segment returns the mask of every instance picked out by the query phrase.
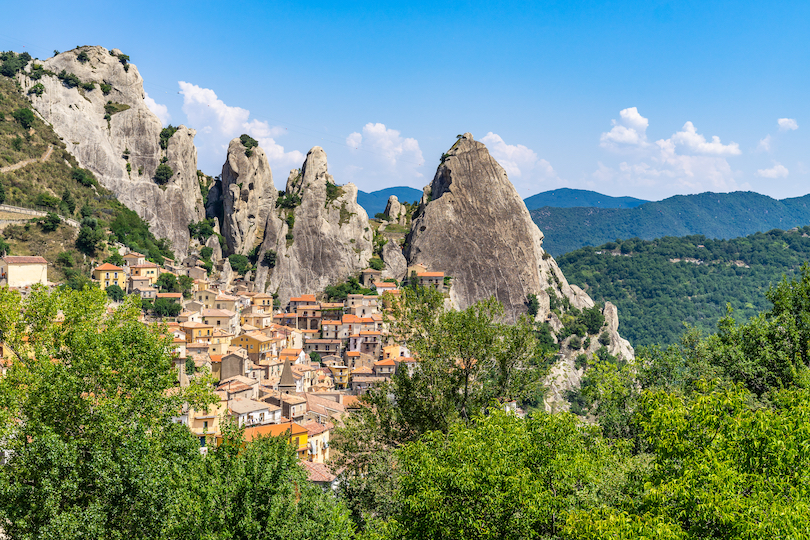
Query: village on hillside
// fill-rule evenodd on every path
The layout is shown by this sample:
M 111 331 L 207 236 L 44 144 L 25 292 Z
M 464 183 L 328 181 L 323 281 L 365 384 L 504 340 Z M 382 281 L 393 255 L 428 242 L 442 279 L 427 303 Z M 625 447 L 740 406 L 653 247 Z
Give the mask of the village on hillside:
M 198 439 L 203 454 L 222 441 L 221 422 L 228 417 L 244 429 L 245 441 L 262 436 L 288 437 L 314 482 L 327 486 L 336 480 L 328 468 L 330 432 L 358 402 L 358 396 L 403 369 L 412 374 L 418 364 L 405 343 L 398 343 L 389 332 L 390 316 L 384 306 L 401 294 L 400 284 L 381 280 L 381 271 L 369 268 L 360 274 L 360 283 L 374 294 L 348 294 L 344 302 L 319 301 L 315 292 L 291 298 L 287 306 L 279 306 L 270 293 L 249 291 L 249 284 L 239 280 L 229 286 L 209 279 L 206 269 L 193 257 L 178 265 L 168 258 L 161 267 L 138 252 L 128 252 L 121 267 L 107 262 L 92 269 L 93 282 L 103 289 L 117 287 L 129 294 L 136 294 L 149 305 L 160 300 L 176 305 L 174 318 L 142 314 L 143 324 L 165 324 L 173 345 L 178 387 L 187 386 L 192 379 L 209 373 L 215 381 L 219 402 L 202 411 L 187 406 L 175 421 L 185 424 Z M 37 256 L 0 256 L 0 286 L 8 286 L 26 295 L 36 283 L 47 286 L 47 260 Z M 432 272 L 420 264 L 408 268 L 408 274 L 421 285 L 446 292 L 444 272 Z M 189 292 L 160 292 L 158 281 L 167 279 L 166 273 L 176 279 L 186 275 L 194 281 Z

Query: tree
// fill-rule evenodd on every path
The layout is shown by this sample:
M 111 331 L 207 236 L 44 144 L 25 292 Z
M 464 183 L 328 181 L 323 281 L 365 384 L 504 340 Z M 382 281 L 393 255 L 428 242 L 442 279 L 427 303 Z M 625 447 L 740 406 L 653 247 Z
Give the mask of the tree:
M 264 255 L 263 259 L 263 263 L 267 266 L 271 268 L 275 267 L 277 263 L 277 252 L 274 250 L 267 250 Z
M 375 270 L 376 270 L 380 271 L 384 269 L 385 265 L 382 259 L 375 257 L 374 257 L 369 260 L 369 267 Z
M 157 298 L 154 302 L 153 310 L 155 314 L 161 317 L 176 317 L 182 310 L 182 306 L 179 304 L 167 298 Z
M 0 437 L 11 459 L 0 469 L 0 519 L 8 538 L 38 537 L 67 538 L 159 537 L 171 520 L 167 502 L 183 480 L 181 470 L 200 457 L 196 440 L 185 427 L 171 422 L 187 395 L 185 391 L 170 395 L 176 377 L 168 341 L 157 327 L 147 326 L 138 321 L 139 307 L 130 299 L 108 316 L 105 293 L 99 289 L 47 291 L 36 287 L 24 302 L 17 292 L 0 288 L 0 333 L 14 360 L 5 377 L 0 378 Z
M 158 287 L 161 292 L 179 292 L 179 287 L 176 276 L 170 273 L 161 273 L 156 281 L 155 285 Z
M 168 165 L 164 163 L 162 163 L 157 167 L 154 178 L 157 183 L 161 185 L 165 185 L 174 175 L 173 169 Z
M 249 259 L 244 255 L 237 254 L 233 254 L 228 257 L 228 259 L 233 270 L 238 274 L 243 275 L 252 268 Z
M 527 313 L 530 317 L 534 318 L 537 314 L 539 309 L 539 302 L 535 294 L 528 294 L 528 306 Z
M 6 194 L 4 185 L 0 182 L 0 204 L 4 203 L 6 198 Z
M 66 188 L 64 191 L 61 199 L 68 214 L 72 215 L 75 211 L 76 203 L 75 199 L 69 190 Z
M 112 300 L 116 302 L 122 301 L 125 296 L 125 293 L 121 287 L 115 284 L 109 286 L 105 289 L 107 296 Z
M 33 124 L 35 120 L 35 116 L 32 110 L 28 108 L 22 108 L 15 110 L 12 114 L 13 118 L 26 130 L 30 129 Z
M 125 262 L 123 258 L 119 252 L 114 251 L 111 255 L 104 260 L 104 262 L 118 266 L 123 266 Z
M 101 243 L 104 239 L 104 233 L 100 228 L 96 219 L 87 217 L 82 220 L 80 230 L 76 242 L 76 246 L 79 251 L 89 256 L 94 257 Z
M 192 295 L 192 291 L 194 284 L 194 280 L 190 276 L 186 275 L 182 275 L 177 279 L 178 286 L 178 290 L 182 293 L 184 298 L 189 299 Z
M 46 216 L 40 222 L 43 230 L 46 232 L 52 232 L 58 229 L 59 226 L 62 222 L 61 218 L 56 214 L 52 212 L 48 212 Z

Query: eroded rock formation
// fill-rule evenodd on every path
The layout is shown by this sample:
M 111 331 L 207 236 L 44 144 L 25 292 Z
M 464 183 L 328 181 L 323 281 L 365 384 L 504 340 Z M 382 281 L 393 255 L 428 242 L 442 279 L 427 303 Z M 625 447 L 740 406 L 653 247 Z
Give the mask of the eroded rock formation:
M 247 254 L 262 241 L 267 217 L 275 207 L 277 192 L 273 183 L 272 174 L 265 152 L 259 147 L 247 149 L 239 138 L 234 138 L 229 145 L 226 162 L 223 166 L 220 186 L 223 206 L 222 232 L 230 253 Z
M 256 290 L 278 293 L 282 305 L 286 304 L 290 297 L 322 291 L 327 285 L 339 283 L 366 268 L 371 257 L 373 232 L 369 225 L 366 212 L 357 202 L 357 187 L 351 183 L 338 186 L 327 170 L 326 154 L 321 147 L 314 147 L 308 154 L 301 169 L 291 171 L 287 181 L 285 195 L 279 199 L 279 204 L 268 216 L 255 279 Z M 275 266 L 271 269 L 265 262 L 267 252 L 275 253 Z
M 64 141 L 81 166 L 92 171 L 103 186 L 111 190 L 122 203 L 139 214 L 149 225 L 156 236 L 169 239 L 174 250 L 182 257 L 187 253 L 189 241 L 188 223 L 204 218 L 204 211 L 196 174 L 197 157 L 193 139 L 196 131 L 182 126 L 161 146 L 160 135 L 163 128 L 160 120 L 146 105 L 142 79 L 136 66 L 128 63 L 118 49 L 109 50 L 98 46 L 85 46 L 59 54 L 42 62 L 44 73 L 39 79 L 31 78 L 33 65 L 41 63 L 36 59 L 18 79 L 25 93 L 39 83 L 44 91 L 30 93 L 33 106 Z M 163 186 L 158 184 L 155 175 L 162 158 L 173 171 Z
M 404 225 L 406 224 L 407 216 L 407 208 L 399 202 L 397 196 L 391 195 L 388 200 L 384 214 L 385 213 L 388 217 L 388 221 Z

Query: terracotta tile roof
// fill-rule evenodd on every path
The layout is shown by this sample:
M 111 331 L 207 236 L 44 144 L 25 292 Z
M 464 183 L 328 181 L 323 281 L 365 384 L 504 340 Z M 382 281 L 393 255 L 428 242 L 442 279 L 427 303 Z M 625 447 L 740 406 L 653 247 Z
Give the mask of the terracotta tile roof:
M 424 272 L 416 274 L 419 277 L 444 277 L 444 272 Z
M 9 259 L 42 259 L 42 263 L 47 262 L 41 257 L 3 257 L 3 261 L 14 263 L 14 262 L 27 263 L 34 263 L 41 262 L 37 260 L 23 261 L 9 261 Z M 95 268 L 96 271 L 123 271 L 123 268 L 113 265 L 109 263 L 105 263 Z
M 358 356 L 360 356 L 360 352 L 358 351 L 349 351 L 347 354 L 347 356 L 353 357 Z
M 131 251 L 133 252 L 127 253 L 127 254 L 122 257 L 124 258 L 141 258 L 145 256 L 137 252 Z
M 324 464 L 305 461 L 300 463 L 307 471 L 309 482 L 332 482 L 337 477 L 330 472 L 328 467 Z
M 380 360 L 373 365 L 378 366 L 392 366 L 396 365 L 394 359 L 388 359 L 384 360 Z
M 210 355 L 211 361 L 213 363 L 221 363 L 222 359 L 222 355 Z
M 235 313 L 229 310 L 219 309 L 206 309 L 202 310 L 202 317 L 226 317 L 230 318 L 236 315 Z
M 131 268 L 157 268 L 160 266 L 156 264 L 149 261 L 146 261 L 145 263 L 138 265 L 131 266 Z
M 181 293 L 158 293 L 157 296 L 159 298 L 181 298 Z
M 293 298 L 289 298 L 291 302 L 307 302 L 316 303 L 316 299 L 314 295 L 301 295 L 303 296 Z
M 302 427 L 306 428 L 309 436 L 319 435 L 320 434 L 330 430 L 335 426 L 331 423 L 324 424 L 320 424 L 316 422 L 312 422 L 305 424 L 304 423 Z
M 307 432 L 305 428 L 295 423 L 291 423 L 288 421 L 282 424 L 271 424 L 246 428 L 244 432 L 244 441 L 249 442 L 256 438 L 269 436 L 276 437 L 283 436 L 290 432 L 292 436 L 304 435 Z

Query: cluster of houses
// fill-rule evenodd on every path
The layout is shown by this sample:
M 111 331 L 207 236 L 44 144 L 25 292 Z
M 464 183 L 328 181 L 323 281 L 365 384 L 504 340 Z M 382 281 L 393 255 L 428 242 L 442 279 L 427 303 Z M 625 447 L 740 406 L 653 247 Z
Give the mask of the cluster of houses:
M 381 271 L 366 269 L 360 276 L 363 286 L 378 294 L 350 294 L 341 302 L 319 301 L 313 293 L 292 298 L 282 310 L 268 293 L 251 291 L 243 282 L 233 285 L 210 281 L 204 268 L 194 263 L 177 267 L 169 262 L 161 266 L 145 260 L 142 254 L 128 253 L 122 266 L 105 263 L 93 269 L 93 279 L 102 288 L 117 285 L 127 292 L 151 300 L 166 298 L 182 305 L 182 312 L 166 326 L 171 336 L 180 387 L 187 385 L 192 378 L 206 374 L 213 376 L 219 401 L 205 410 L 186 409 L 177 420 L 187 425 L 199 440 L 202 452 L 221 441 L 220 421 L 228 417 L 245 427 L 245 439 L 268 435 L 288 437 L 315 481 L 329 482 L 334 478 L 323 465 L 329 458 L 330 431 L 351 408 L 358 405 L 358 395 L 390 378 L 401 368 L 413 372 L 417 364 L 405 344 L 396 342 L 388 333 L 388 320 L 383 304 L 387 294 L 394 298 L 400 293 L 398 282 L 381 280 Z M 162 273 L 190 276 L 194 282 L 189 298 L 175 292 L 160 292 L 155 284 Z M 445 291 L 445 277 L 442 272 L 430 272 L 421 264 L 408 269 L 409 275 L 417 278 L 420 284 Z
M 287 437 L 315 482 L 327 485 L 335 479 L 324 464 L 330 459 L 330 432 L 353 407 L 358 407 L 358 395 L 391 378 L 401 368 L 412 372 L 418 365 L 405 344 L 397 342 L 389 333 L 389 317 L 382 304 L 400 294 L 398 282 L 381 279 L 381 272 L 370 268 L 361 272 L 362 285 L 378 294 L 349 294 L 344 302 L 319 301 L 313 293 L 292 298 L 283 310 L 269 293 L 251 291 L 247 282 L 225 283 L 210 280 L 206 269 L 193 259 L 180 266 L 167 259 L 162 266 L 146 260 L 145 256 L 133 251 L 123 256 L 122 266 L 106 263 L 92 269 L 92 280 L 103 289 L 116 285 L 126 292 L 150 300 L 165 298 L 180 305 L 183 311 L 166 323 L 177 369 L 178 387 L 187 386 L 194 377 L 213 376 L 218 402 L 201 411 L 188 406 L 176 420 L 187 425 L 199 440 L 202 453 L 222 440 L 221 424 L 227 417 L 244 427 L 246 440 L 264 436 Z M 47 284 L 47 261 L 41 257 L 6 257 L 0 258 L 0 284 L 23 289 L 37 283 Z M 418 265 L 408 268 L 408 274 L 422 285 L 445 291 L 445 275 Z M 160 275 L 189 276 L 193 282 L 189 297 L 177 292 L 161 292 L 157 285 Z

